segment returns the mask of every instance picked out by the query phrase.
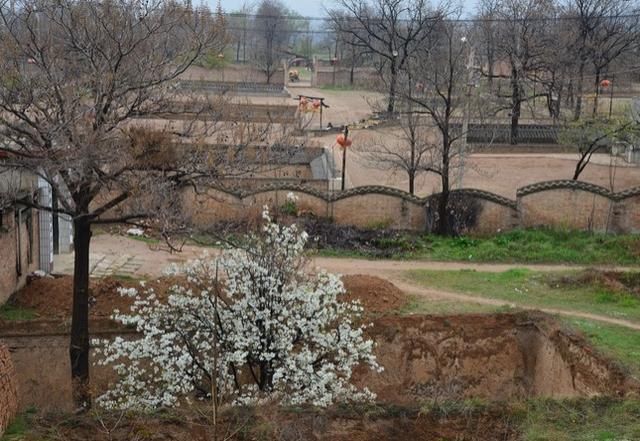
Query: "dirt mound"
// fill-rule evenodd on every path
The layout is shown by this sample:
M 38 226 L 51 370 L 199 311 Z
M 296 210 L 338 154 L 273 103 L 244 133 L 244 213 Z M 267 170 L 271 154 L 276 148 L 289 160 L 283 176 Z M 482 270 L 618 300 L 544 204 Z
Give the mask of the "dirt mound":
M 36 315 L 41 318 L 69 318 L 72 313 L 72 296 L 73 282 L 71 276 L 62 276 L 53 278 L 49 277 L 33 279 L 9 301 L 12 305 L 33 310 Z M 360 300 L 366 311 L 376 313 L 386 312 L 401 307 L 406 301 L 406 295 L 389 281 L 378 277 L 363 275 L 350 275 L 343 277 L 348 300 Z M 122 311 L 128 310 L 132 300 L 117 293 L 119 288 L 140 288 L 139 282 L 110 276 L 99 279 L 90 279 L 90 317 L 95 318 L 107 318 L 112 314 L 114 309 Z M 162 278 L 149 282 L 146 286 L 154 288 L 157 294 L 161 296 L 172 285 L 178 280 L 171 278 Z
M 16 306 L 33 310 L 39 318 L 69 318 L 72 314 L 72 301 L 73 281 L 71 276 L 35 278 L 9 300 L 9 303 Z M 112 315 L 114 308 L 123 311 L 128 310 L 132 300 L 119 294 L 118 289 L 135 287 L 140 289 L 139 281 L 122 279 L 109 276 L 103 278 L 90 280 L 89 308 L 90 318 L 107 318 Z M 160 294 L 177 281 L 171 278 L 161 278 L 145 285 L 153 288 Z
M 342 277 L 347 293 L 347 300 L 360 300 L 366 312 L 380 313 L 398 309 L 406 303 L 407 299 L 406 295 L 392 283 L 379 277 L 366 275 L 346 275 Z
M 640 272 L 628 271 L 607 271 L 590 268 L 573 275 L 567 275 L 553 278 L 549 281 L 552 286 L 557 285 L 568 287 L 598 286 L 612 292 L 622 294 L 628 294 L 640 297 Z

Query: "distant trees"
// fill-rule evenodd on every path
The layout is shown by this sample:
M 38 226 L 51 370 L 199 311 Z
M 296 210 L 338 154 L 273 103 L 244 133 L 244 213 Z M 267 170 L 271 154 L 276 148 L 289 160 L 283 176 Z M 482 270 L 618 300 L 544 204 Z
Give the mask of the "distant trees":
M 395 112 L 398 83 L 400 77 L 406 69 L 410 60 L 430 47 L 435 26 L 445 15 L 444 11 L 432 8 L 427 0 L 377 0 L 370 2 L 363 0 L 337 0 L 337 9 L 329 12 L 334 28 L 348 44 L 375 56 L 378 63 L 381 76 L 386 85 L 387 102 L 386 111 L 390 113 Z
M 278 0 L 262 0 L 256 10 L 256 14 L 253 19 L 253 29 L 255 41 L 253 56 L 253 61 L 256 65 L 266 76 L 267 83 L 270 83 L 273 76 L 280 67 L 291 38 L 292 25 L 288 19 L 289 12 L 285 6 Z

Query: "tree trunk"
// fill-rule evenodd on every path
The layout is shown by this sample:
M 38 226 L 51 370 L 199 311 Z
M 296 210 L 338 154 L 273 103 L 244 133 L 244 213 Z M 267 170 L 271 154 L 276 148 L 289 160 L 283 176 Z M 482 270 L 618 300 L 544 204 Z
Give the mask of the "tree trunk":
M 513 146 L 518 143 L 518 132 L 519 120 L 521 108 L 521 93 L 519 85 L 519 81 L 518 72 L 515 68 L 512 68 L 511 78 L 512 94 L 511 124 L 510 135 L 510 142 Z
M 441 177 L 442 187 L 442 191 L 438 203 L 438 217 L 437 234 L 445 236 L 451 235 L 451 231 L 449 219 L 448 205 L 449 195 L 449 181 L 448 170 L 446 171 L 443 170 Z
M 87 410 L 91 408 L 91 397 L 89 387 L 89 332 L 88 313 L 89 285 L 89 253 L 91 234 L 91 224 L 82 216 L 74 221 L 74 252 L 73 307 L 71 328 L 70 349 L 73 401 L 78 410 Z
M 397 72 L 395 64 L 395 60 L 391 65 L 390 69 L 391 73 L 389 92 L 387 111 L 387 113 L 393 113 L 395 109 L 396 81 L 397 83 Z
M 577 88 L 575 104 L 574 117 L 575 121 L 579 120 L 581 116 L 582 102 L 583 89 L 584 77 L 585 61 L 582 60 L 579 67 L 579 71 Z
M 599 85 L 600 81 L 600 70 L 598 69 L 596 70 L 595 83 L 595 94 L 592 113 L 592 117 L 596 117 L 598 113 L 598 111 L 599 95 L 600 91 Z
M 415 173 L 411 172 L 409 174 L 409 193 L 413 195 L 415 194 Z

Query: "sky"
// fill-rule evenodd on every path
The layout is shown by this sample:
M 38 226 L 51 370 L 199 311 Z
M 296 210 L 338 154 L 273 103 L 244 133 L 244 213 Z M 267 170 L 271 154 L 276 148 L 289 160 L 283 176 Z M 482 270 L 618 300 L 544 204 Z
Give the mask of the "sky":
M 286 6 L 303 16 L 324 16 L 325 8 L 332 8 L 335 4 L 335 0 L 281 0 Z M 222 8 L 227 12 L 232 12 L 241 9 L 243 2 L 254 3 L 258 3 L 260 0 L 221 0 Z M 477 4 L 477 0 L 460 0 L 466 13 L 471 13 Z M 211 8 L 215 8 L 217 0 L 208 0 Z M 192 3 L 196 4 L 199 2 L 195 1 Z

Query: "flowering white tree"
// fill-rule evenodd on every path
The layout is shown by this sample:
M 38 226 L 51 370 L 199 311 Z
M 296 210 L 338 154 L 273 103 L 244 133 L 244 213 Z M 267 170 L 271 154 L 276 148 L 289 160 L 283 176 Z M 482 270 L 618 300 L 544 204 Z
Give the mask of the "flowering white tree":
M 173 286 L 162 301 L 150 288 L 141 293 L 135 289 L 123 290 L 122 294 L 135 298 L 131 313 L 115 312 L 114 318 L 123 324 L 135 327 L 141 337 L 132 339 L 120 338 L 95 342 L 102 357 L 99 363 L 113 365 L 120 378 L 116 386 L 98 399 L 101 405 L 112 408 L 148 408 L 179 405 L 182 399 L 192 396 L 207 399 L 214 395 L 216 402 L 249 403 L 264 399 L 274 399 L 287 404 L 309 403 L 321 406 L 344 400 L 368 400 L 375 397 L 369 390 L 356 388 L 350 381 L 354 367 L 363 364 L 375 370 L 382 370 L 372 353 L 373 342 L 364 337 L 364 327 L 360 322 L 362 308 L 356 303 L 339 301 L 346 290 L 337 276 L 323 272 L 313 276 L 306 272 L 303 248 L 308 236 L 294 225 L 287 227 L 272 222 L 266 209 L 264 215 L 266 222 L 262 234 L 249 236 L 246 246 L 225 251 L 216 259 L 204 258 L 187 264 L 184 270 L 185 284 Z

